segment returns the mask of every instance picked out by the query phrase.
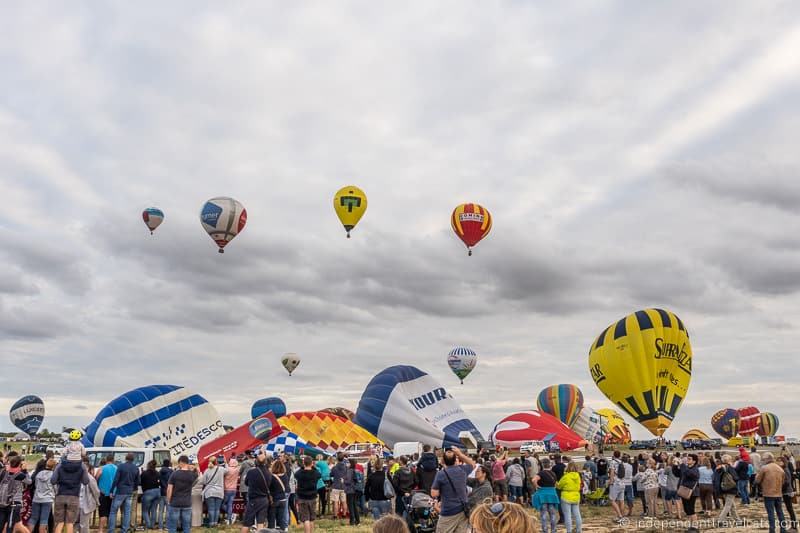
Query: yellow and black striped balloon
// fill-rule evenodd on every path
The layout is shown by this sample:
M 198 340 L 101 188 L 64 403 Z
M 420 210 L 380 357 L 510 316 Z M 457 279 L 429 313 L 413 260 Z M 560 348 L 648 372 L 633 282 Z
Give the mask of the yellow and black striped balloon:
M 646 309 L 631 314 L 611 325 L 592 343 L 589 354 L 589 369 L 595 384 L 609 399 L 655 435 L 661 436 L 671 424 L 686 395 L 691 378 L 692 364 L 692 351 L 687 330 L 681 320 L 671 312 L 659 309 Z

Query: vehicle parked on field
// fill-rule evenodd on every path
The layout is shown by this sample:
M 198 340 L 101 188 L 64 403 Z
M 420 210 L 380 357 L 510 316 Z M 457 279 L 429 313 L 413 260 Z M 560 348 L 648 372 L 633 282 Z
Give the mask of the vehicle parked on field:
M 520 454 L 527 452 L 532 454 L 535 453 L 545 453 L 548 451 L 546 447 L 544 442 L 539 440 L 540 441 L 530 441 L 523 443 L 520 447 Z

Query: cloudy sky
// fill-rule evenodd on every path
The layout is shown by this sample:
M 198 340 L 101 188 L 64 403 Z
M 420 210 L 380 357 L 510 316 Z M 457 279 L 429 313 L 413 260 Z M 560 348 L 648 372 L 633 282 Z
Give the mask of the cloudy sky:
M 519 2 L 417 2 L 392 11 L 385 3 L 366 2 L 217 3 L 194 2 L 89 4 L 33 2 L 4 6 L 0 23 L 0 187 L 4 196 L 0 219 L 0 351 L 4 368 L 0 407 L 6 409 L 22 394 L 37 393 L 48 404 L 48 428 L 87 423 L 106 401 L 133 387 L 156 383 L 186 384 L 211 400 L 230 424 L 243 421 L 254 398 L 279 394 L 292 410 L 355 405 L 371 376 L 393 363 L 415 364 L 445 383 L 485 433 L 504 415 L 533 406 L 540 388 L 558 382 L 577 382 L 592 407 L 610 405 L 593 384 L 587 368 L 588 345 L 608 324 L 636 309 L 662 305 L 679 314 L 691 331 L 695 356 L 691 391 L 668 435 L 674 438 L 693 425 L 709 430 L 709 415 L 721 407 L 755 404 L 780 416 L 783 434 L 800 436 L 796 356 L 800 335 L 800 215 L 800 99 L 800 6 L 795 2 L 584 3 L 571 7 Z M 222 195 L 239 199 L 249 211 L 248 226 L 221 256 L 200 226 L 197 213 L 206 199 Z M 448 225 L 455 204 L 477 201 L 494 213 L 494 230 L 470 259 Z M 352 182 L 367 191 L 369 210 L 349 241 L 330 206 L 335 190 Z M 478 367 L 462 387 L 448 371 L 445 354 L 455 345 L 470 345 L 481 355 Z M 139 217 L 148 205 L 163 208 L 167 219 L 152 238 Z M 302 364 L 290 379 L 278 362 L 287 350 L 301 354 Z

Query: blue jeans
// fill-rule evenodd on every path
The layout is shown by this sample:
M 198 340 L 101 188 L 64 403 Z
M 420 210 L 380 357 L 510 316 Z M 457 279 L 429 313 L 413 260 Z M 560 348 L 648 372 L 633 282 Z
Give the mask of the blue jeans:
M 374 520 L 378 520 L 382 516 L 389 513 L 391 510 L 391 500 L 370 500 L 370 506 L 371 512 Z
M 122 532 L 128 532 L 130 528 L 132 495 L 130 494 L 122 495 L 118 494 L 113 496 L 108 522 L 108 533 L 115 533 L 117 514 L 121 507 L 123 514 L 122 521 Z
M 180 520 L 183 533 L 191 533 L 192 513 L 191 507 L 183 508 L 177 508 L 170 506 L 168 507 L 167 528 L 169 533 L 176 533 L 179 519 Z
M 218 497 L 207 497 L 206 500 L 209 527 L 216 527 L 219 522 L 220 511 L 222 503 L 222 498 Z
M 575 528 L 576 532 L 580 533 L 582 530 L 582 520 L 579 503 L 569 503 L 562 501 L 561 506 L 567 533 L 571 533 L 572 531 L 573 518 L 574 518 Z
M 232 519 L 233 515 L 233 505 L 236 491 L 229 491 L 225 490 L 223 503 L 226 513 L 226 517 L 229 524 L 233 523 Z
M 146 529 L 154 529 L 156 522 L 156 514 L 158 502 L 161 496 L 160 488 L 155 488 L 153 489 L 149 489 L 144 492 L 142 496 L 142 516 Z
M 556 533 L 556 528 L 558 520 L 557 504 L 543 504 L 540 510 L 541 526 L 543 533 L 548 533 L 549 530 L 552 533 Z
M 287 519 L 288 517 L 288 498 L 272 503 L 268 511 L 268 528 L 275 528 L 283 530 L 288 529 L 289 524 Z
M 31 507 L 31 515 L 28 524 L 29 530 L 38 523 L 47 526 L 54 502 L 44 502 L 40 503 L 36 502 L 32 502 Z
M 165 496 L 161 495 L 158 501 L 157 510 L 157 518 L 158 524 L 160 529 L 165 529 L 167 511 L 169 507 Z
M 782 533 L 786 533 L 785 523 L 785 517 L 782 506 L 782 498 L 778 497 L 764 497 L 764 504 L 767 512 L 769 525 L 769 533 L 775 533 L 775 517 L 776 511 L 778 516 L 780 531 Z
M 749 489 L 749 479 L 741 479 L 737 481 L 737 488 L 739 495 L 742 504 L 750 504 Z

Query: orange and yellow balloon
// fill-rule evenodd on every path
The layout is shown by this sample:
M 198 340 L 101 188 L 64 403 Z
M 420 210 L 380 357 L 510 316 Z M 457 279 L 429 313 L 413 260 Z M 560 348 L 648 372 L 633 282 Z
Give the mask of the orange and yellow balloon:
M 492 227 L 492 217 L 488 210 L 479 204 L 469 203 L 459 205 L 455 208 L 451 216 L 451 225 L 453 230 L 456 234 L 468 248 L 468 255 L 472 255 L 472 248 L 479 242 L 488 235 Z

